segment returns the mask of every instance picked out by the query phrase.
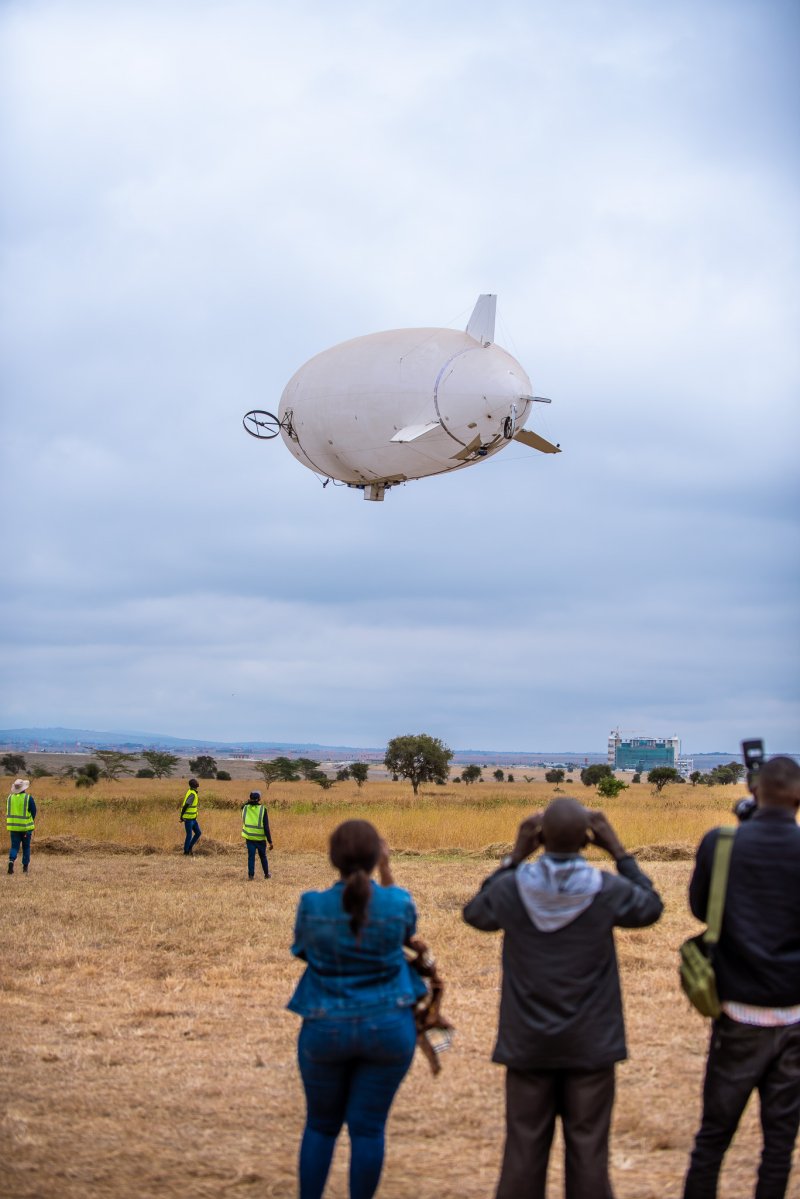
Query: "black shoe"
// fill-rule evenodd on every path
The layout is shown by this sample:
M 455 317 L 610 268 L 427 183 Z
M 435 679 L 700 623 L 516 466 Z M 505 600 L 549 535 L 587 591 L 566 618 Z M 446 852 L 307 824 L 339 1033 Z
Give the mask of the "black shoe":
M 14 872 L 14 863 L 10 860 L 8 864 L 8 869 L 7 873 L 11 876 Z
M 23 865 L 23 874 L 27 874 L 29 869 L 28 865 Z
M 265 879 L 269 879 L 272 877 L 271 872 L 268 871 L 265 875 L 264 874 Z
M 254 881 L 254 875 L 248 875 L 247 877 L 247 881 Z

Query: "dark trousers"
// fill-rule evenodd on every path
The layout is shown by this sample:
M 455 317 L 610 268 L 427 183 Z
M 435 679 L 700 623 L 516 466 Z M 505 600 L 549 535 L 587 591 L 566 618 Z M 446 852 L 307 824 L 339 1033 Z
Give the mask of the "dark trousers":
M 13 863 L 17 858 L 20 846 L 22 850 L 22 859 L 23 867 L 27 867 L 30 861 L 31 847 L 31 832 L 16 832 L 12 831 L 10 834 L 10 844 L 9 861 Z
M 246 839 L 247 852 L 248 858 L 248 876 L 253 879 L 255 872 L 255 859 L 257 853 L 263 870 L 264 877 L 269 877 L 269 870 L 265 842 Z
M 199 839 L 201 835 L 201 830 L 199 824 L 196 819 L 184 819 L 185 833 L 184 854 L 190 854 L 195 844 Z
M 612 1066 L 604 1070 L 588 1072 L 566 1070 L 534 1071 L 506 1071 L 506 1138 L 503 1163 L 495 1199 L 545 1199 L 548 1161 L 557 1116 L 561 1117 L 565 1146 L 565 1199 L 613 1199 L 608 1172 L 608 1140 L 615 1089 L 615 1072 Z
M 713 1024 L 703 1092 L 703 1110 L 701 1126 L 696 1138 L 685 1183 L 684 1199 L 715 1199 L 723 1157 L 734 1135 L 747 1102 L 754 1088 L 759 1092 L 763 1147 L 754 1199 L 783 1199 L 787 1187 L 794 1144 L 800 1122 L 800 1024 L 776 1028 L 762 1028 L 739 1023 L 723 1015 Z

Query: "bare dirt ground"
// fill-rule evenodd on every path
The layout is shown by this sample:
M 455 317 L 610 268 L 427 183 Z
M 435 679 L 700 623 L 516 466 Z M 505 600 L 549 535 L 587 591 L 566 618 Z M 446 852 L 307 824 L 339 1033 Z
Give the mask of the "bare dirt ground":
M 95 853 L 35 853 L 31 875 L 0 876 L 3 913 L 0 1004 L 1 1192 L 10 1199 L 273 1197 L 288 1199 L 295 1194 L 295 1160 L 305 1110 L 294 1054 L 298 1020 L 284 1009 L 301 968 L 288 954 L 299 891 L 329 885 L 331 869 L 320 854 L 272 855 L 273 881 L 245 882 L 244 850 L 184 860 L 179 854 Z M 438 1080 L 418 1055 L 391 1114 L 381 1199 L 483 1199 L 492 1195 L 503 1142 L 503 1070 L 490 1063 L 498 997 L 499 938 L 470 931 L 460 919 L 460 907 L 492 865 L 471 858 L 400 857 L 395 860 L 396 880 L 413 891 L 420 913 L 420 930 L 433 946 L 449 984 L 446 1009 L 459 1031 Z M 647 864 L 669 907 L 657 928 L 618 935 L 631 1059 L 619 1070 L 612 1153 L 617 1199 L 675 1199 L 679 1192 L 697 1118 L 708 1025 L 685 1003 L 676 980 L 676 946 L 695 927 L 685 908 L 688 861 L 655 861 Z M 719 1199 L 744 1199 L 751 1194 L 759 1144 L 757 1106 L 751 1104 L 725 1167 Z M 330 1199 L 345 1199 L 348 1146 L 342 1135 L 327 1193 Z M 561 1154 L 555 1150 L 548 1195 L 561 1196 Z

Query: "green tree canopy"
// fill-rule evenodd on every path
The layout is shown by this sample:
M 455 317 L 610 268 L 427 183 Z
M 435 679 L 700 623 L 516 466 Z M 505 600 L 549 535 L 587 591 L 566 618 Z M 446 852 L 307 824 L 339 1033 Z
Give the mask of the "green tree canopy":
M 718 765 L 711 770 L 709 778 L 709 783 L 714 784 L 728 785 L 738 783 L 745 773 L 745 768 L 743 764 L 733 761 L 725 765 Z
M 176 756 L 170 753 L 162 751 L 151 750 L 142 752 L 141 757 L 147 762 L 149 767 L 153 772 L 153 776 L 159 778 L 167 777 L 171 776 L 178 764 L 180 759 Z
M 350 765 L 349 770 L 350 776 L 356 783 L 359 790 L 367 780 L 369 768 L 368 764 L 363 762 L 355 762 Z
M 474 763 L 465 767 L 462 772 L 462 779 L 465 784 L 470 784 L 481 780 L 482 776 L 482 768 Z
M 101 770 L 99 763 L 90 761 L 76 769 L 76 787 L 83 788 L 87 788 L 93 786 L 100 780 Z
M 647 781 L 655 787 L 657 793 L 661 792 L 665 786 L 671 783 L 682 781 L 680 774 L 676 768 L 663 766 L 654 768 L 647 774 Z
M 5 773 L 9 775 L 20 775 L 24 773 L 26 769 L 26 761 L 24 755 L 15 753 L 6 753 L 0 760 Z
M 284 756 L 280 756 L 273 759 L 270 764 L 274 770 L 273 779 L 280 781 L 299 781 L 300 775 L 293 760 Z
M 549 783 L 559 784 L 565 779 L 565 771 L 559 768 L 556 768 L 545 771 L 545 781 Z
M 598 794 L 604 798 L 614 798 L 621 793 L 622 790 L 627 789 L 628 784 L 612 775 L 613 776 L 605 776 L 600 779 L 597 785 Z
M 422 783 L 441 780 L 446 783 L 452 752 L 440 739 L 421 733 L 416 735 L 410 734 L 393 738 L 389 741 L 386 749 L 384 761 L 386 768 L 393 774 L 410 780 L 415 796 Z
M 318 761 L 303 757 L 298 757 L 294 763 L 295 767 L 301 774 L 304 779 L 312 781 L 317 781 L 316 776 L 320 768 L 320 762 Z
M 582 769 L 580 773 L 581 782 L 588 787 L 597 785 L 601 778 L 609 777 L 613 777 L 613 771 L 608 764 L 594 764 Z
M 217 761 L 212 755 L 200 755 L 195 758 L 189 760 L 189 766 L 191 773 L 201 779 L 214 779 L 217 769 Z
M 276 764 L 276 760 L 262 760 L 254 762 L 254 768 L 261 776 L 265 789 L 268 790 L 272 782 L 280 778 L 280 769 Z
M 117 780 L 123 775 L 131 774 L 132 770 L 126 764 L 135 761 L 136 755 L 113 750 L 93 750 L 93 757 L 98 760 L 103 777 L 110 780 Z
M 496 769 L 493 773 L 494 779 L 498 782 L 505 782 L 505 775 L 502 769 Z

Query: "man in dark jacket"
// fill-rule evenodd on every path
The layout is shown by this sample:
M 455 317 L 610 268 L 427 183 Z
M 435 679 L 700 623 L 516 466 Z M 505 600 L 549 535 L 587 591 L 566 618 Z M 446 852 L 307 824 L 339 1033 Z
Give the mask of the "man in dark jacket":
M 613 1199 L 608 1172 L 608 1141 L 615 1082 L 615 1063 L 627 1057 L 613 927 L 645 927 L 657 921 L 664 905 L 650 882 L 623 847 L 603 813 L 584 809 L 578 801 L 564 796 L 522 822 L 513 851 L 464 909 L 465 921 L 483 931 L 504 930 L 503 973 L 498 1035 L 493 1060 L 506 1066 L 506 1144 L 496 1199 L 544 1199 L 548 1159 L 557 1115 L 561 1117 L 565 1143 L 566 1190 L 571 1199 Z M 617 877 L 593 867 L 579 852 L 588 843 L 607 851 L 617 863 Z M 546 852 L 533 863 L 524 860 L 542 844 Z
M 795 820 L 800 802 L 800 766 L 789 757 L 774 757 L 762 766 L 753 787 L 757 804 L 754 814 L 737 830 L 733 844 L 721 932 L 713 963 L 723 1014 L 713 1023 L 703 1094 L 703 1113 L 685 1184 L 684 1199 L 715 1199 L 722 1161 L 752 1090 L 758 1089 L 764 1143 L 754 1199 L 781 1199 L 786 1193 L 794 1144 L 800 1123 L 800 828 Z M 712 865 L 718 829 L 706 834 L 699 846 L 689 892 L 690 908 L 697 919 L 706 920 Z

